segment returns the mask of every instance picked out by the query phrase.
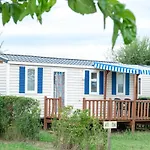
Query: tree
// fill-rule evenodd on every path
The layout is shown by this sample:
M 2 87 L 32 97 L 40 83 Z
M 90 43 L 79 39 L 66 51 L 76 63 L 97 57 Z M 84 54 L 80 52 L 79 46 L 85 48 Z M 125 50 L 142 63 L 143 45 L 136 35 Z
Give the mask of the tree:
M 128 9 L 126 9 L 125 4 L 120 3 L 118 0 L 67 0 L 68 5 L 74 12 L 82 14 L 82 15 L 87 14 L 91 14 L 96 12 L 100 10 L 104 17 L 104 28 L 105 30 L 106 22 L 106 18 L 111 18 L 114 24 L 113 26 L 112 45 L 112 49 L 114 46 L 116 41 L 119 34 L 121 34 L 123 38 L 124 43 L 127 44 L 131 43 L 136 37 L 136 19 L 133 13 Z M 11 17 L 12 17 L 14 22 L 17 23 L 18 21 L 22 21 L 25 17 L 29 15 L 33 18 L 37 18 L 40 23 L 42 23 L 42 14 L 45 12 L 49 12 L 56 2 L 56 0 L 10 0 L 7 2 L 2 0 L 1 2 L 0 0 L 0 12 L 2 15 L 2 19 L 3 25 L 4 25 L 9 22 Z
M 115 60 L 121 62 L 121 63 L 130 64 L 135 64 L 146 65 L 150 65 L 150 39 L 146 37 L 142 38 L 144 39 L 137 39 L 130 44 L 122 47 L 118 50 L 117 49 L 116 53 L 113 53 Z

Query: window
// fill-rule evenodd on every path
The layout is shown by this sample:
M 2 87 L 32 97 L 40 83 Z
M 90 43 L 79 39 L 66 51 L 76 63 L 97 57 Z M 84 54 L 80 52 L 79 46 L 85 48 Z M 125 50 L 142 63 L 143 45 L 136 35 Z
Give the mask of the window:
M 140 96 L 141 92 L 141 78 L 138 78 L 138 93 Z
M 124 94 L 124 89 L 125 81 L 124 74 L 122 73 L 118 73 L 117 76 L 117 93 L 120 94 Z
M 90 89 L 91 93 L 97 93 L 98 91 L 98 73 L 96 72 L 91 72 L 90 81 Z
M 37 90 L 37 69 L 33 68 L 27 68 L 27 69 L 26 73 L 27 71 L 26 75 L 26 83 L 27 87 L 26 85 L 26 91 L 29 92 L 36 92 Z

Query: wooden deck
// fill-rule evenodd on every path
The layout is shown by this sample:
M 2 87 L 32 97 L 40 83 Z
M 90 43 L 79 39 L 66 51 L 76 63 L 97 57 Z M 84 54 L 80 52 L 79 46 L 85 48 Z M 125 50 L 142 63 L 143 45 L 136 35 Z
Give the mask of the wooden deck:
M 135 100 L 137 101 L 129 100 L 111 100 L 113 99 L 105 100 L 88 100 L 84 98 L 83 99 L 83 110 L 88 109 L 89 111 L 89 115 L 99 119 L 101 121 L 105 121 L 109 120 L 110 121 L 125 122 L 129 122 L 132 130 L 133 132 L 135 129 L 135 123 L 138 122 L 150 122 L 150 100 Z M 62 106 L 61 98 L 49 98 L 45 97 L 44 114 L 44 129 L 47 129 L 47 123 L 50 123 L 53 118 L 61 119 L 60 118 L 60 110 Z
M 83 99 L 83 109 L 88 109 L 89 111 L 89 115 L 97 118 L 100 120 L 108 120 L 125 121 L 130 121 L 135 119 L 135 121 L 150 121 L 150 100 L 137 100 L 136 102 L 136 106 L 134 110 L 134 101 L 130 100 L 110 100 L 112 99 L 106 100 L 89 100 Z

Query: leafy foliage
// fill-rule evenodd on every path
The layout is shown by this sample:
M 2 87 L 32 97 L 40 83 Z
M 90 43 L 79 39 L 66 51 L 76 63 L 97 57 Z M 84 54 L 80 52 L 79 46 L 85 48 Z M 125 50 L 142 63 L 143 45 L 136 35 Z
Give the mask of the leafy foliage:
M 27 139 L 25 138 L 33 139 L 37 138 L 40 130 L 40 113 L 38 101 L 31 98 L 20 97 L 12 96 L 0 96 L 0 136 L 4 136 L 7 139 Z
M 78 150 L 82 150 L 86 149 L 93 150 L 104 150 L 106 145 L 106 133 L 99 122 L 98 119 L 95 119 L 89 116 L 87 110 L 77 110 L 73 112 L 73 108 L 71 107 L 66 107 L 62 112 L 60 120 L 56 120 L 52 122 L 52 130 L 53 130 L 56 137 L 55 143 L 54 143 L 57 148 L 67 150 L 67 149 Z
M 136 39 L 135 41 L 128 45 L 124 46 L 118 50 L 117 49 L 116 53 L 112 53 L 114 54 L 115 61 L 116 60 L 122 63 L 131 64 L 137 64 L 146 65 L 150 65 L 150 42 L 149 38 L 146 37 L 142 39 Z
M 68 2 L 68 6 L 75 12 L 82 14 L 82 15 L 87 14 L 91 14 L 97 12 L 99 8 L 102 13 L 104 17 L 104 28 L 105 30 L 106 22 L 106 18 L 111 18 L 114 24 L 113 30 L 112 41 L 112 48 L 113 48 L 116 42 L 118 35 L 121 34 L 123 38 L 125 44 L 128 44 L 132 42 L 136 37 L 136 20 L 134 14 L 128 9 L 126 9 L 125 5 L 121 3 L 117 0 L 97 0 L 97 3 L 93 0 L 67 0 Z M 17 23 L 18 21 L 22 21 L 25 17 L 29 15 L 33 18 L 36 16 L 39 22 L 42 23 L 42 14 L 45 12 L 49 12 L 56 2 L 56 0 L 11 0 L 11 2 L 4 2 L 0 1 L 0 11 L 2 14 L 2 19 L 3 25 L 4 25 L 9 22 L 11 17 L 12 17 L 14 22 Z

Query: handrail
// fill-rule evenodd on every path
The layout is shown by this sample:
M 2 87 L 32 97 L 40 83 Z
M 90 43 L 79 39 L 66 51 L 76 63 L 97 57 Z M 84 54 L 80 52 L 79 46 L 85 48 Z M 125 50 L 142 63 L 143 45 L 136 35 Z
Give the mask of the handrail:
M 104 100 L 95 100 L 91 99 L 89 100 L 84 98 L 83 101 L 83 109 L 88 109 L 89 111 L 89 115 L 97 118 L 101 120 L 134 120 L 132 119 L 139 120 L 150 120 L 150 100 L 136 100 L 136 105 L 134 108 L 134 101 L 132 100 L 114 100 L 110 99 Z M 133 118 L 133 112 L 135 112 L 135 118 Z

